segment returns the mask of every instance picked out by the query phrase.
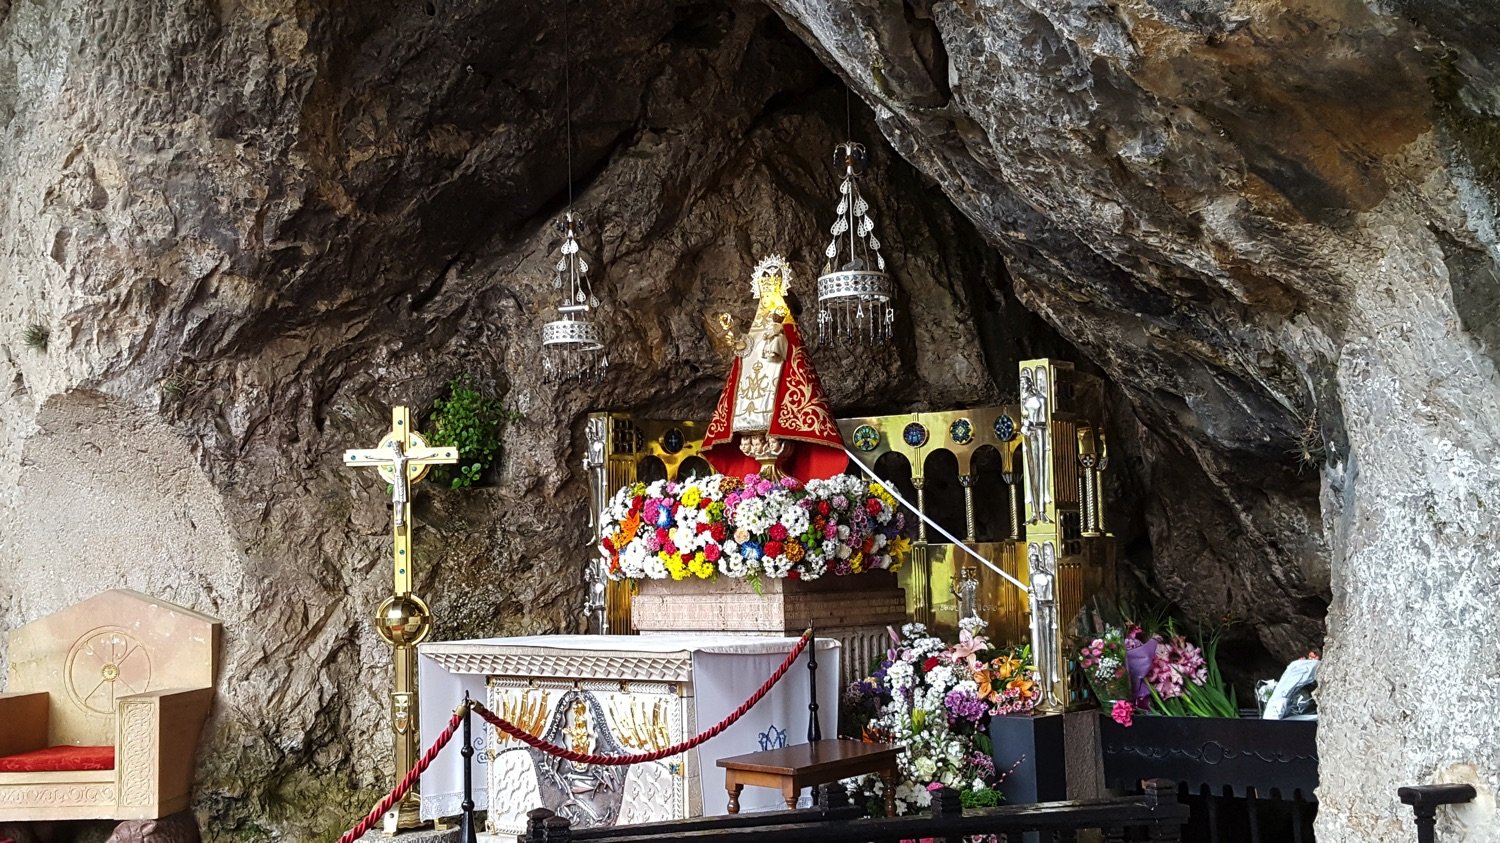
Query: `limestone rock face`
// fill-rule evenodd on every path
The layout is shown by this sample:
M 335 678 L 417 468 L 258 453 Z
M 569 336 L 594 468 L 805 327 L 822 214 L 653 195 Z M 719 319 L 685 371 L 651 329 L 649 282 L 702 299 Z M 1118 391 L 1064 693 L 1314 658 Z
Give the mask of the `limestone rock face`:
M 302 3 L 50 0 L 0 5 L 0 241 L 0 502 L 0 633 L 109 587 L 128 586 L 223 618 L 225 649 L 217 714 L 208 727 L 195 806 L 208 840 L 333 840 L 389 788 L 388 651 L 374 635 L 368 614 L 391 587 L 384 484 L 340 464 L 342 449 L 374 445 L 399 401 L 425 411 L 451 378 L 468 371 L 525 419 L 509 426 L 502 461 L 485 486 L 465 493 L 418 487 L 417 586 L 437 615 L 434 639 L 576 630 L 587 547 L 582 415 L 602 408 L 707 420 L 728 366 L 705 326 L 723 310 L 748 319 L 750 268 L 766 252 L 788 253 L 806 301 L 837 187 L 831 147 L 845 136 L 844 86 L 762 5 L 652 2 L 562 3 L 378 2 L 327 10 Z M 840 412 L 934 408 L 996 401 L 1022 355 L 1081 356 L 1011 295 L 1000 256 L 946 198 L 880 142 L 868 109 L 854 101 L 854 132 L 875 143 L 867 194 L 903 288 L 897 345 L 861 358 L 818 351 L 825 384 Z M 572 165 L 610 351 L 610 377 L 599 384 L 548 382 L 541 360 L 540 323 L 555 317 L 556 222 L 570 201 L 563 94 L 572 87 Z
M 1497 341 L 1496 232 L 1497 12 L 1454 2 L 1330 3 L 1289 0 L 1073 2 L 968 1 L 892 4 L 771 0 L 791 26 L 874 105 L 890 143 L 938 183 L 1004 254 L 1019 297 L 1108 372 L 1136 410 L 1155 571 L 1163 591 L 1202 617 L 1255 615 L 1262 641 L 1284 657 L 1316 640 L 1319 601 L 1332 588 L 1322 700 L 1320 841 L 1398 839 L 1410 833 L 1394 792 L 1401 783 L 1476 779 L 1483 798 L 1455 815 L 1471 839 L 1492 840 L 1498 763 L 1496 614 L 1488 608 L 1497 583 Z

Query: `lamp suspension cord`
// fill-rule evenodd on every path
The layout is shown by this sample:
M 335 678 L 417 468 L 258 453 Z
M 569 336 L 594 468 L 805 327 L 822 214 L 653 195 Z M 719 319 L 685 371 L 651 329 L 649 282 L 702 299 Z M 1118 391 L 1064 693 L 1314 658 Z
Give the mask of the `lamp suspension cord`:
M 846 139 L 852 140 L 852 89 L 846 85 Z
M 573 208 L 573 176 L 571 96 L 571 42 L 569 0 L 563 0 L 564 71 L 565 81 L 565 136 L 568 189 L 568 210 L 570 214 Z

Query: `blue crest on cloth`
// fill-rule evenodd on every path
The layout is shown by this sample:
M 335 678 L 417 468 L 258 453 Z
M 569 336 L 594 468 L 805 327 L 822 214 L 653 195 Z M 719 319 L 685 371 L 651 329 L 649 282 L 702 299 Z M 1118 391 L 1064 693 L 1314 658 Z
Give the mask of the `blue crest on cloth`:
M 774 724 L 771 724 L 766 731 L 759 733 L 758 738 L 759 745 L 762 751 L 773 749 L 785 748 L 786 743 L 786 730 L 777 728 Z

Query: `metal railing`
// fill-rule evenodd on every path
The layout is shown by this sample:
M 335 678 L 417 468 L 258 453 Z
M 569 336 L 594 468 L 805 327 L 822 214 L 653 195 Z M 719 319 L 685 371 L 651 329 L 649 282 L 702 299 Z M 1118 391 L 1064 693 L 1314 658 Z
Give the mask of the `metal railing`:
M 665 840 L 690 841 L 711 839 L 717 843 L 877 843 L 927 839 L 957 841 L 968 837 L 993 835 L 1001 843 L 1020 841 L 1027 832 L 1039 832 L 1058 843 L 1073 843 L 1081 830 L 1102 830 L 1105 843 L 1123 843 L 1131 832 L 1143 832 L 1152 841 L 1179 841 L 1189 810 L 1177 801 L 1175 782 L 1146 781 L 1144 794 L 1135 797 L 1047 803 L 964 810 L 958 792 L 944 788 L 934 793 L 930 814 L 899 817 L 850 819 L 855 814 L 838 799 L 843 792 L 837 785 L 819 787 L 819 807 L 811 810 L 771 812 L 731 817 L 700 818 L 663 823 L 573 830 L 569 821 L 544 808 L 528 813 L 528 828 L 520 843 L 654 843 Z

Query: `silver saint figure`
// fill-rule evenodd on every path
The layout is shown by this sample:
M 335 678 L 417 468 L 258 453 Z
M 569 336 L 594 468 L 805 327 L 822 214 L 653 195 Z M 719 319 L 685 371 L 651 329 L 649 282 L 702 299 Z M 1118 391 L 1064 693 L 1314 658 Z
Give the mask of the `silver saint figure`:
M 1048 443 L 1047 426 L 1047 377 L 1045 368 L 1039 367 L 1033 371 L 1022 371 L 1020 385 L 1021 397 L 1022 433 L 1025 439 L 1026 477 L 1026 491 L 1032 514 L 1027 523 L 1051 523 L 1046 512 L 1048 503 L 1047 494 Z
M 1034 661 L 1044 688 L 1042 703 L 1049 703 L 1053 698 L 1053 689 L 1059 677 L 1057 662 L 1058 657 L 1057 620 L 1055 577 L 1055 550 L 1051 541 L 1042 545 L 1030 544 L 1028 550 L 1033 651 Z

